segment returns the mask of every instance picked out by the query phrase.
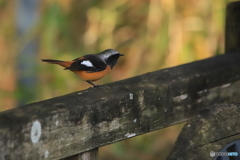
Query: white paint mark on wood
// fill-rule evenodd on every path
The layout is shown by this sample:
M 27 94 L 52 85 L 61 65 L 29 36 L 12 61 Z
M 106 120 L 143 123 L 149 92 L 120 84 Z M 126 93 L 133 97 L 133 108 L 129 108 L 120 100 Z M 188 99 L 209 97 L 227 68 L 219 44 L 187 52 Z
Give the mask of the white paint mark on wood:
M 32 126 L 31 128 L 31 132 L 30 136 L 31 134 L 31 139 L 32 143 L 37 143 L 39 141 L 41 134 L 41 125 L 39 121 L 37 120 L 35 121 L 34 121 Z
M 197 92 L 199 96 L 200 95 L 201 97 L 202 94 L 207 92 L 209 90 L 205 89 Z
M 129 97 L 132 101 L 133 97 L 133 94 L 131 93 L 130 92 Z
M 182 95 L 174 97 L 173 100 L 176 102 L 180 102 L 180 101 L 185 99 L 189 96 L 186 94 L 182 94 Z
M 58 119 L 55 123 L 55 124 L 57 127 L 59 123 Z
M 225 88 L 231 86 L 231 84 L 229 83 L 222 85 L 221 88 Z
M 132 122 L 136 123 L 137 121 L 137 119 L 133 119 L 135 120 Z
M 49 151 L 47 149 L 44 154 L 44 157 L 47 158 L 48 158 L 49 154 Z
M 132 137 L 136 136 L 136 133 L 128 133 L 124 135 L 129 138 Z
M 204 91 L 199 91 L 197 92 L 199 96 L 200 95 L 204 93 Z

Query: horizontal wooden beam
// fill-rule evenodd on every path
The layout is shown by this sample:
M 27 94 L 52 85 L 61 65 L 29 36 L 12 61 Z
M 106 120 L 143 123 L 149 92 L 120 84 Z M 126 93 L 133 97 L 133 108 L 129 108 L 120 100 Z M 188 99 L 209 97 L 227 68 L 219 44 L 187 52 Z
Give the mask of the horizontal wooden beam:
M 92 88 L 24 106 L 0 113 L 0 159 L 46 159 L 48 160 L 59 159 L 70 156 L 122 140 L 163 128 L 186 120 L 195 114 L 201 109 L 217 103 L 238 101 L 240 94 L 240 62 L 239 64 L 240 54 L 227 54 L 175 67 L 161 70 L 105 85 L 104 88 Z

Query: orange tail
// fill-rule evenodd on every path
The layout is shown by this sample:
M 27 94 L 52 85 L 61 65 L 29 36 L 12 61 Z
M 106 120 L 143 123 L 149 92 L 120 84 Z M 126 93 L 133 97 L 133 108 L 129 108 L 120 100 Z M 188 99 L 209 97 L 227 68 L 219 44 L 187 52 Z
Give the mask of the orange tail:
M 70 67 L 73 62 L 74 61 L 64 61 L 56 60 L 46 59 L 42 59 L 43 62 L 49 62 L 47 63 L 57 64 L 63 67 Z

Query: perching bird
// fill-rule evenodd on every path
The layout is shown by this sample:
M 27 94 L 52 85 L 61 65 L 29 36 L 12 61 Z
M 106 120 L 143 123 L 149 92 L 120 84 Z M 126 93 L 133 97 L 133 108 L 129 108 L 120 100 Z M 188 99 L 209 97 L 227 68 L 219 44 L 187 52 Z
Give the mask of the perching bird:
M 91 54 L 75 59 L 71 61 L 65 61 L 46 59 L 42 59 L 43 62 L 49 62 L 47 63 L 57 64 L 63 67 L 65 67 L 65 70 L 69 70 L 73 72 L 78 75 L 80 79 L 84 80 L 94 86 L 94 87 L 98 87 L 98 85 L 96 85 L 92 82 L 102 78 L 108 73 L 109 73 L 114 66 L 117 62 L 119 57 L 124 55 L 113 49 L 108 49 L 104 51 L 97 54 Z

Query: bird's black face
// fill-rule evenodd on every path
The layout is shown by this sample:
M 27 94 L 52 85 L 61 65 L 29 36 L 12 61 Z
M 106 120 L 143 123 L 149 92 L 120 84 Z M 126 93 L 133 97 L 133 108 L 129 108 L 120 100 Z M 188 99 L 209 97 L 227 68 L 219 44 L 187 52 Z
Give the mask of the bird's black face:
M 119 57 L 125 55 L 123 54 L 117 53 L 119 54 L 116 54 L 112 55 L 107 58 L 106 62 L 111 68 L 112 69 L 117 62 Z

